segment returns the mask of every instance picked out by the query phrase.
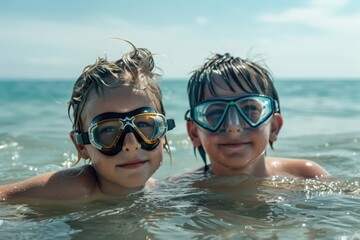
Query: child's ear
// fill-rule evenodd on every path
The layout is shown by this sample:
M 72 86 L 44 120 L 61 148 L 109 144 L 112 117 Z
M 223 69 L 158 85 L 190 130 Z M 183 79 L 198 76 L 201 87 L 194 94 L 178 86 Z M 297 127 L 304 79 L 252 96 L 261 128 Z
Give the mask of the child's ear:
M 83 144 L 79 144 L 76 142 L 75 135 L 74 131 L 71 131 L 70 133 L 70 137 L 73 143 L 77 150 L 78 156 L 78 160 L 82 158 L 85 159 L 91 158 L 90 157 L 84 145 Z
M 276 141 L 278 137 L 277 137 L 280 131 L 283 124 L 283 120 L 282 116 L 278 113 L 275 113 L 272 118 L 271 122 L 271 126 L 270 133 L 269 142 L 272 143 Z
M 186 123 L 188 135 L 190 138 L 192 142 L 194 147 L 198 147 L 202 145 L 198 134 L 198 127 L 194 121 L 187 121 Z

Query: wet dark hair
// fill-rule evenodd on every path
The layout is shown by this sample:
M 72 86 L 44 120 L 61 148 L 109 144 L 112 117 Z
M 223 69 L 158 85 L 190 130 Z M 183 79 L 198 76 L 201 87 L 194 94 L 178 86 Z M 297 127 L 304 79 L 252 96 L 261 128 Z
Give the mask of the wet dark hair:
M 187 90 L 190 108 L 199 103 L 203 102 L 205 99 L 205 90 L 208 89 L 210 94 L 216 98 L 217 94 L 215 88 L 219 84 L 218 81 L 214 81 L 214 74 L 219 75 L 221 79 L 232 93 L 237 91 L 233 86 L 237 86 L 245 92 L 265 95 L 270 97 L 277 101 L 279 105 L 279 114 L 280 112 L 280 103 L 278 94 L 273 83 L 273 78 L 269 70 L 264 66 L 246 59 L 242 59 L 238 57 L 234 57 L 228 53 L 222 54 L 215 54 L 205 60 L 207 61 L 199 68 L 192 73 L 187 86 Z M 201 145 L 198 150 L 205 164 L 205 170 L 209 169 L 206 162 L 206 153 Z M 194 146 L 194 152 L 196 156 L 196 149 Z M 272 142 L 269 143 L 272 149 Z

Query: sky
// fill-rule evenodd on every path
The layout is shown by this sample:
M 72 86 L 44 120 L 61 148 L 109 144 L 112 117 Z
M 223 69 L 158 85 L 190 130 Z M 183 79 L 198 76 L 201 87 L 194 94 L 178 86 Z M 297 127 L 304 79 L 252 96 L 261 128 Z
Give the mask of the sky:
M 131 50 L 130 46 L 124 42 L 112 39 L 117 37 L 129 40 L 136 46 L 147 48 L 156 54 L 156 64 L 163 70 L 163 79 L 172 78 L 187 79 L 192 71 L 199 67 L 213 53 L 230 53 L 235 56 L 266 64 L 273 74 L 275 79 L 360 79 L 360 1 L 356 0 L 219 0 L 183 0 L 179 1 L 163 0 L 63 0 L 59 1 L 39 0 L 2 0 L 0 11 L 0 79 L 76 79 L 81 73 L 84 67 L 95 62 L 97 56 L 106 57 L 111 60 L 119 59 L 122 53 Z

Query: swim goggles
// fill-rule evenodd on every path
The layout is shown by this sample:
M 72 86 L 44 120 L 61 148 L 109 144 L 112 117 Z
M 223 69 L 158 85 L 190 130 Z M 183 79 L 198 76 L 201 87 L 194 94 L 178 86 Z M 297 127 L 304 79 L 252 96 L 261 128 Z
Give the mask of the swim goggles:
M 125 137 L 127 133 L 133 133 L 143 149 L 149 151 L 154 149 L 160 143 L 160 139 L 165 135 L 167 131 L 172 129 L 175 127 L 175 123 L 174 119 L 167 119 L 161 114 L 156 112 L 153 108 L 147 107 L 142 107 L 132 111 L 124 113 L 107 112 L 96 116 L 91 122 L 87 132 L 79 133 L 75 133 L 76 141 L 79 144 L 90 144 L 100 151 L 102 153 L 110 156 L 115 155 L 121 151 Z
M 201 127 L 211 132 L 217 132 L 222 125 L 232 125 L 236 124 L 245 129 L 250 129 L 258 127 L 273 115 L 273 113 L 278 112 L 279 110 L 278 102 L 270 97 L 257 94 L 247 94 L 242 96 L 227 98 L 214 98 L 200 103 L 188 110 L 185 114 L 185 120 L 193 120 Z

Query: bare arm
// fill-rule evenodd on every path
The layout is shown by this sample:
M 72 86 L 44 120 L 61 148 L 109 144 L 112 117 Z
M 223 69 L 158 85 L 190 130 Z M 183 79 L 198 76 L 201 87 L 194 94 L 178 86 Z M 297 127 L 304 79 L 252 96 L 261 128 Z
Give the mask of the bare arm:
M 97 189 L 96 178 L 94 170 L 89 166 L 79 168 L 62 170 L 57 172 L 51 172 L 36 176 L 23 181 L 11 184 L 0 186 L 0 195 L 2 200 L 11 201 L 17 201 L 25 199 L 33 199 L 53 201 L 70 200 L 84 200 L 91 197 L 96 190 Z

